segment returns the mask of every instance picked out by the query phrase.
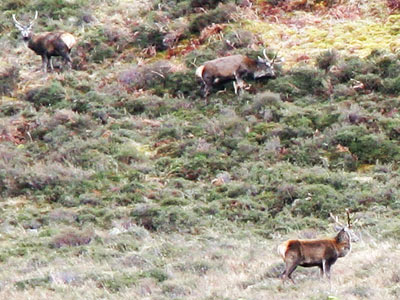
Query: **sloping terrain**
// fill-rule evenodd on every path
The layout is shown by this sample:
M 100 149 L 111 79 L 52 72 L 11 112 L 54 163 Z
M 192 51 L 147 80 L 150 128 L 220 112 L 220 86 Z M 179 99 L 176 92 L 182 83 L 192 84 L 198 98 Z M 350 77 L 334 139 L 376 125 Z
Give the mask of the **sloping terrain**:
M 0 298 L 31 299 L 398 299 L 400 294 L 399 208 L 400 115 L 399 4 L 395 0 L 303 1 L 122 0 L 70 1 L 48 0 L 12 1 L 1 1 L 0 30 L 0 200 Z M 319 278 L 318 268 L 296 270 L 293 276 L 297 282 L 283 284 L 278 277 L 284 266 L 276 252 L 276 246 L 287 238 L 314 238 L 334 235 L 330 212 L 344 219 L 346 207 L 359 219 L 355 230 L 360 238 L 349 255 L 341 259 L 333 266 L 331 282 Z M 201 98 L 200 83 L 195 77 L 195 69 L 209 59 L 239 53 L 254 57 L 261 56 L 265 47 L 270 58 L 277 56 L 277 77 L 258 80 L 246 79 L 246 90 L 235 96 L 231 82 L 215 87 L 207 99 Z M 73 70 L 61 70 L 61 60 L 55 59 L 56 72 L 42 73 L 40 58 L 24 45 L 12 21 L 13 13 L 23 23 L 29 23 L 36 9 L 39 13 L 34 32 L 62 30 L 72 33 L 79 40 L 72 52 Z

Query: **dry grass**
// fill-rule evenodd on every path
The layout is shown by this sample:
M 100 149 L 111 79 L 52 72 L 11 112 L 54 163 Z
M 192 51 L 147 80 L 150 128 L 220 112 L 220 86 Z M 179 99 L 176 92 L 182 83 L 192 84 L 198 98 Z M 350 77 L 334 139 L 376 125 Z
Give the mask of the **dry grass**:
M 75 256 L 62 251 L 44 253 L 40 251 L 20 257 L 14 257 L 3 264 L 0 273 L 0 298 L 28 299 L 93 299 L 97 298 L 118 299 L 292 299 L 397 299 L 399 295 L 400 281 L 397 266 L 400 262 L 400 249 L 394 240 L 382 242 L 371 236 L 354 245 L 353 251 L 346 257 L 339 259 L 332 269 L 332 282 L 319 278 L 319 268 L 307 269 L 300 268 L 293 273 L 297 284 L 287 283 L 283 284 L 276 276 L 282 269 L 283 265 L 276 253 L 276 247 L 283 237 L 275 240 L 266 240 L 245 231 L 234 233 L 220 232 L 205 228 L 201 235 L 195 236 L 176 234 L 150 234 L 142 228 L 134 226 L 125 231 L 115 229 L 108 232 L 96 232 L 97 236 L 102 238 L 105 247 L 87 245 L 82 248 L 77 247 Z M 167 279 L 160 281 L 153 277 L 142 277 L 130 283 L 124 283 L 122 277 L 131 274 L 136 274 L 157 267 L 167 275 Z M 136 250 L 117 252 L 113 250 L 120 243 L 127 238 L 137 240 L 140 244 Z M 10 234 L 18 240 L 33 241 L 37 232 L 15 228 Z M 45 279 L 44 288 L 39 284 L 35 287 L 19 288 L 22 282 L 28 282 L 33 279 Z M 1 248 L 6 249 L 13 246 L 14 242 L 9 237 L 6 241 L 3 235 Z M 105 284 L 106 280 L 122 287 L 116 291 Z M 102 255 L 109 258 L 101 259 Z

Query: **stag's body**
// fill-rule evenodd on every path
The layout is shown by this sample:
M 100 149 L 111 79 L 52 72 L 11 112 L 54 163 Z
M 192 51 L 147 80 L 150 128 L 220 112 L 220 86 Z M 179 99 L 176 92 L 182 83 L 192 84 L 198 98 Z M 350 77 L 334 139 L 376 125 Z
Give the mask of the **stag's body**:
M 291 275 L 297 266 L 308 267 L 319 267 L 321 271 L 321 276 L 326 275 L 329 279 L 331 266 L 335 263 L 338 258 L 346 256 L 351 250 L 351 238 L 347 228 L 343 228 L 336 236 L 335 238 L 329 239 L 303 240 L 289 240 L 285 242 L 278 247 L 278 251 L 285 263 L 285 269 L 281 276 L 283 280 L 288 278 L 292 280 Z
M 30 24 L 26 26 L 22 25 L 15 19 L 15 14 L 13 17 L 16 27 L 20 30 L 24 40 L 27 44 L 29 48 L 42 57 L 42 67 L 44 72 L 47 72 L 47 66 L 53 71 L 53 65 L 50 57 L 57 56 L 61 56 L 67 65 L 68 64 L 71 68 L 72 61 L 70 55 L 71 49 L 76 43 L 76 39 L 72 34 L 65 32 L 46 32 L 38 34 L 33 34 L 31 30 L 34 23 L 37 17 L 37 11 L 35 17 L 35 18 Z
M 274 61 L 270 61 L 267 57 L 264 50 L 265 59 L 259 58 L 255 60 L 243 55 L 234 55 L 215 59 L 205 63 L 196 69 L 196 75 L 202 80 L 203 88 L 203 96 L 207 96 L 214 84 L 231 80 L 235 80 L 234 83 L 235 94 L 238 94 L 238 89 L 243 89 L 244 83 L 243 78 L 249 75 L 252 75 L 254 79 L 268 76 L 273 78 L 275 75 L 274 67 L 273 65 Z

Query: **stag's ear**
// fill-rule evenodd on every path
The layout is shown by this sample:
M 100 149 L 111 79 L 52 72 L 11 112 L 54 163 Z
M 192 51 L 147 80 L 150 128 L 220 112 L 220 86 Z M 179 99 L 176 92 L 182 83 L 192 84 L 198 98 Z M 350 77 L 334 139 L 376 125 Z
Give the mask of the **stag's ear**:
M 337 233 L 336 239 L 339 243 L 346 242 L 350 242 L 350 235 L 346 228 L 342 228 L 338 234 Z
M 334 231 L 337 232 L 341 231 L 343 228 L 343 227 L 336 224 L 334 224 L 333 227 Z

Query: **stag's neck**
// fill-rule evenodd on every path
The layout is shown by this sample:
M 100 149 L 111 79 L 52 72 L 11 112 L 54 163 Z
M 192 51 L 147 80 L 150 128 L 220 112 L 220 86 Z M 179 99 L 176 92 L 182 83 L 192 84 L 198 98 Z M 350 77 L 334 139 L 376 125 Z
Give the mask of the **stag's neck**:
M 344 244 L 340 244 L 338 248 L 338 257 L 343 257 L 347 255 L 347 254 L 351 252 L 351 243 L 342 243 Z

